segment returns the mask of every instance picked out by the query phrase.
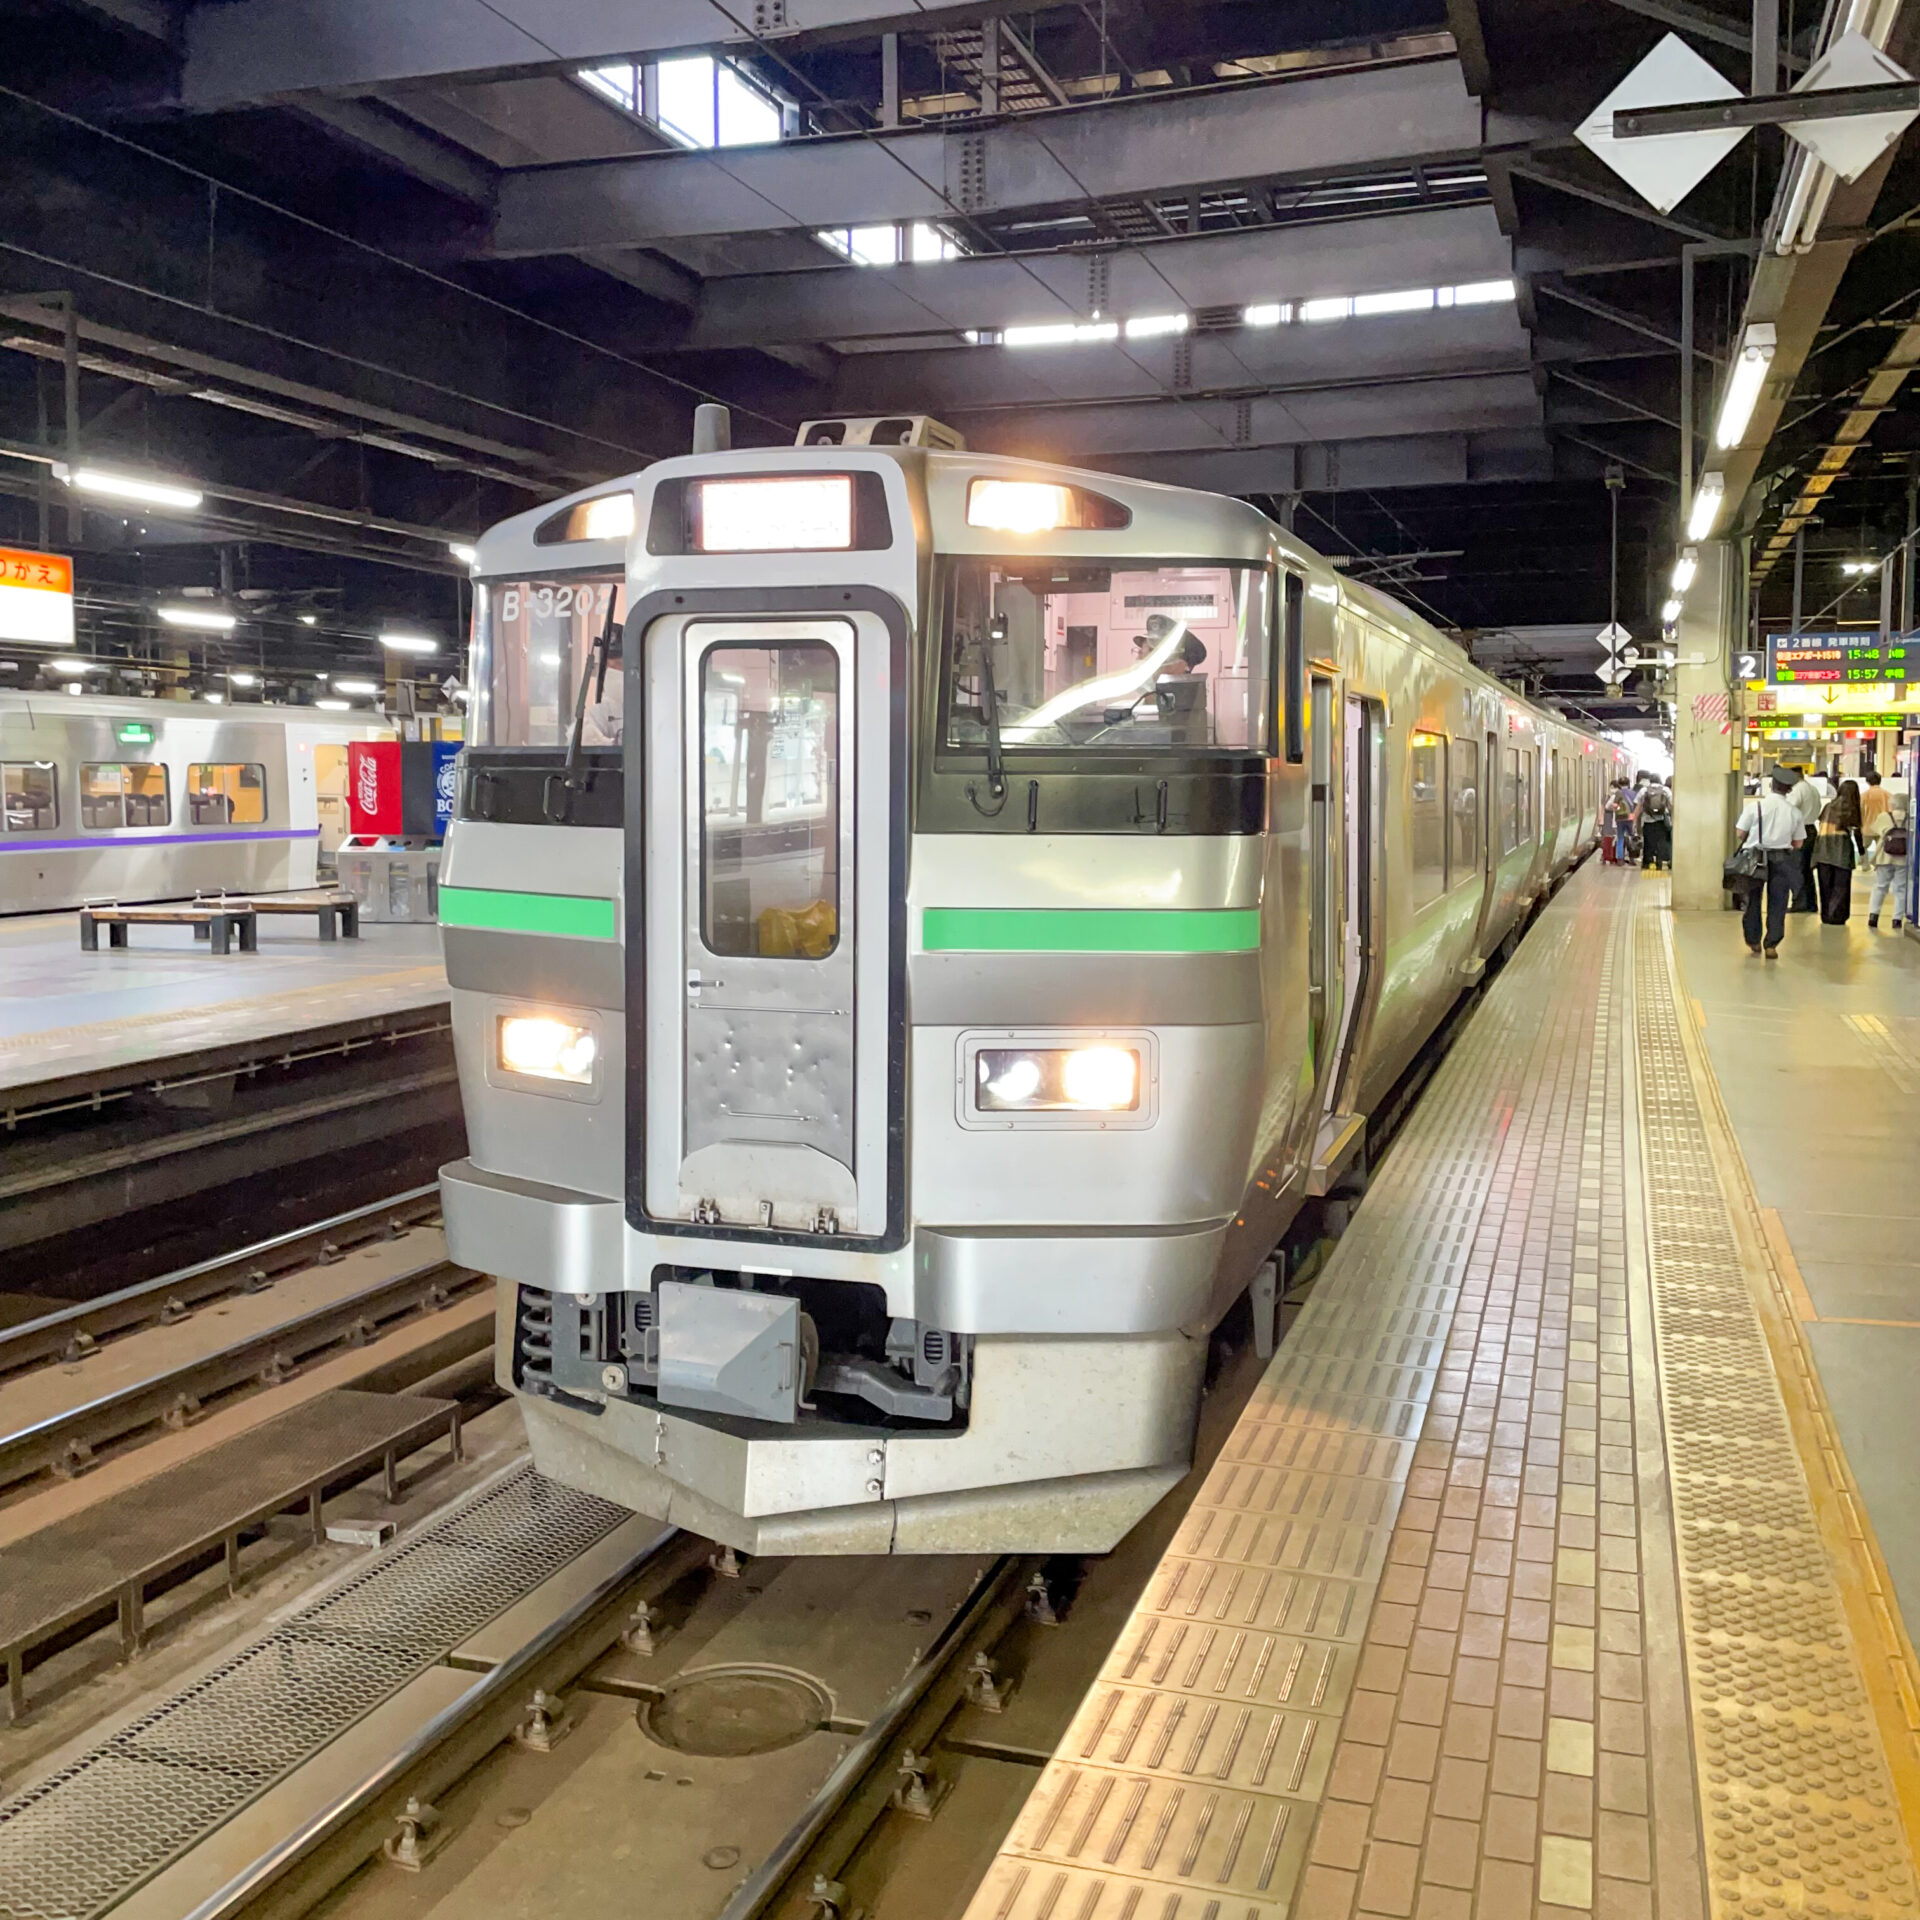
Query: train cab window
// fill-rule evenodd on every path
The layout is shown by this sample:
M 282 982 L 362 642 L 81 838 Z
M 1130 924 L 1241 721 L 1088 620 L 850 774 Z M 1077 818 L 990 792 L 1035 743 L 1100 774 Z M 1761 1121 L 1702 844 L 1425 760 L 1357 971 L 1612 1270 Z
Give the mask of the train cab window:
M 243 826 L 264 824 L 267 817 L 265 767 L 258 763 L 194 763 L 188 769 L 187 795 L 191 824 L 203 826 Z
M 1446 891 L 1448 838 L 1446 822 L 1447 766 L 1448 739 L 1438 733 L 1416 732 L 1412 735 L 1410 762 L 1410 805 L 1411 905 L 1416 911 Z
M 0 791 L 3 795 L 5 831 L 11 833 L 46 831 L 58 827 L 57 779 L 55 762 L 6 762 L 0 769 Z
M 979 748 L 986 742 L 989 686 L 1002 749 L 1153 751 L 1158 749 L 1271 753 L 1274 727 L 1272 572 L 1256 566 L 1192 564 L 1105 566 L 1087 560 L 1018 559 L 952 561 L 945 600 L 949 746 Z
M 84 763 L 81 770 L 81 826 L 92 831 L 168 826 L 172 820 L 166 767 L 158 763 Z
M 582 676 L 591 665 L 594 675 L 580 734 L 585 747 L 618 747 L 623 739 L 622 623 L 625 615 L 625 585 L 619 575 L 558 579 L 485 582 L 476 593 L 473 633 L 474 738 L 477 744 L 496 747 L 559 748 L 567 744 Z M 599 669 L 604 646 L 607 670 L 602 681 Z
M 1473 740 L 1453 739 L 1449 755 L 1451 843 L 1450 873 L 1454 882 L 1477 874 L 1480 866 L 1480 811 L 1479 744 Z
M 701 922 L 703 943 L 715 955 L 819 960 L 838 945 L 840 908 L 839 661 L 835 651 L 819 642 L 721 643 L 708 649 L 701 662 Z

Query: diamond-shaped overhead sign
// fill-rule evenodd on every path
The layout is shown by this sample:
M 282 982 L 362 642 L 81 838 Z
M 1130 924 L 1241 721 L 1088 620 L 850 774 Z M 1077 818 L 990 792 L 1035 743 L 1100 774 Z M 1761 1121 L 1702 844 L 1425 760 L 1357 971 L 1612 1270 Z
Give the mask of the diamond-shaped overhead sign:
M 1614 114 L 1637 109 L 1742 98 L 1739 90 L 1675 35 L 1670 32 L 1590 114 L 1577 130 L 1579 140 L 1659 211 L 1670 212 L 1737 146 L 1747 130 L 1740 127 L 1621 140 L 1613 134 Z
M 1786 131 L 1846 181 L 1853 182 L 1900 138 L 1917 115 L 1912 109 L 1889 112 L 1786 122 Z M 1793 91 L 1815 94 L 1822 90 L 1902 83 L 1913 78 L 1900 65 L 1882 53 L 1857 31 L 1848 31 L 1803 76 Z

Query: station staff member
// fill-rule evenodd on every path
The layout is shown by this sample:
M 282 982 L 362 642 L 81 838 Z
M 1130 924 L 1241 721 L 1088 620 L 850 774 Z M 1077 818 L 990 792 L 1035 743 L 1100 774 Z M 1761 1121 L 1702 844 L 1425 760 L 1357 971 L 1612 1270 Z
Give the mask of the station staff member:
M 1748 800 L 1736 824 L 1743 837 L 1742 845 L 1762 848 L 1766 858 L 1766 875 L 1746 889 L 1742 925 L 1749 953 L 1762 954 L 1762 897 L 1764 893 L 1766 915 L 1764 957 L 1775 959 L 1783 936 L 1789 897 L 1800 875 L 1800 851 L 1807 832 L 1794 794 L 1801 783 L 1790 769 L 1775 765 L 1768 789 Z

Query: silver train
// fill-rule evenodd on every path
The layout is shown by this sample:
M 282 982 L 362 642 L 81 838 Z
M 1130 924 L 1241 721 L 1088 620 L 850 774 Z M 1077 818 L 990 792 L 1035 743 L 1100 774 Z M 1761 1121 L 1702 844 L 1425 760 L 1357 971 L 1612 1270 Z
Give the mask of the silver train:
M 315 756 L 325 748 L 385 733 L 370 713 L 357 720 L 319 713 L 95 696 L 0 694 L 0 913 L 45 912 L 105 899 L 129 901 L 181 898 L 199 891 L 274 891 L 313 885 L 322 832 Z
M 1601 800 L 1625 755 L 1507 690 L 1399 604 L 1350 582 L 1245 503 L 1116 477 L 920 445 L 818 444 L 683 457 L 496 527 L 479 545 L 473 729 L 440 894 L 470 1155 L 441 1174 L 452 1255 L 501 1276 L 497 1372 L 518 1397 L 544 1473 L 758 1552 L 1104 1550 L 1186 1471 L 1210 1330 L 1262 1270 L 1294 1212 L 1352 1165 L 1372 1111 L 1460 995 L 1597 835 Z

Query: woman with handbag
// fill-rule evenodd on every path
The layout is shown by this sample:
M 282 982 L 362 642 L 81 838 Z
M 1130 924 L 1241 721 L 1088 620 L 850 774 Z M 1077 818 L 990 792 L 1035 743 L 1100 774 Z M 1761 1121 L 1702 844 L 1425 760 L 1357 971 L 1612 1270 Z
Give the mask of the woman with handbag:
M 1890 892 L 1892 897 L 1892 930 L 1899 931 L 1906 916 L 1908 877 L 1910 800 L 1905 793 L 1888 792 L 1886 807 L 1879 811 L 1868 828 L 1869 856 L 1872 877 L 1867 925 L 1877 930 L 1883 905 Z
M 1848 779 L 1841 781 L 1837 795 L 1821 811 L 1814 855 L 1815 873 L 1823 924 L 1844 925 L 1850 917 L 1852 874 L 1863 846 L 1860 833 L 1861 813 L 1858 782 Z
M 1744 882 L 1743 929 L 1749 953 L 1762 954 L 1762 902 L 1765 906 L 1765 958 L 1775 959 L 1783 936 L 1788 902 L 1800 870 L 1799 852 L 1803 835 L 1799 811 L 1788 798 L 1798 776 L 1776 764 L 1767 791 L 1755 795 L 1746 804 L 1736 825 L 1743 841 L 1727 864 L 1728 883 Z

